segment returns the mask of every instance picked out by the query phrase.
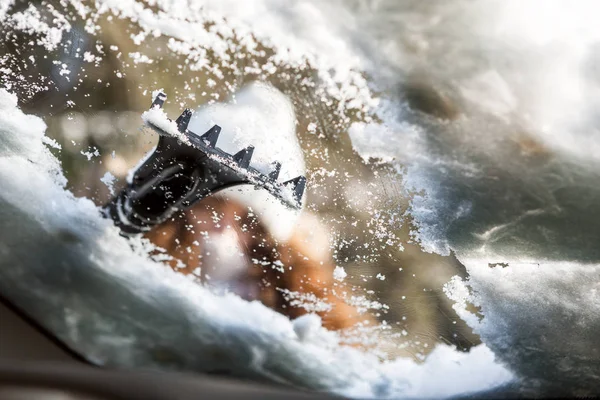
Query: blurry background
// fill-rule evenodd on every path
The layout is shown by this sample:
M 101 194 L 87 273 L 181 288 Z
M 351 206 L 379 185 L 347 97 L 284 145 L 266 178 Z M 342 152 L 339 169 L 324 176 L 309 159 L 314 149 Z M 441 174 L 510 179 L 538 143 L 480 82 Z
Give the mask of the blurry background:
M 365 119 L 360 113 L 341 119 L 336 111 L 340 103 L 323 97 L 314 87 L 319 78 L 317 71 L 309 67 L 298 68 L 282 66 L 264 68 L 270 49 L 265 46 L 262 56 L 248 53 L 229 53 L 237 68 L 197 69 L 194 64 L 221 64 L 221 56 L 206 51 L 201 60 L 183 57 L 169 50 L 169 37 L 150 35 L 137 44 L 138 25 L 106 15 L 98 20 L 95 34 L 90 34 L 81 20 L 73 17 L 71 30 L 65 33 L 55 51 L 28 45 L 37 35 L 5 28 L 0 44 L 6 56 L 12 56 L 19 61 L 3 78 L 4 83 L 22 79 L 25 83 L 37 82 L 48 89 L 36 93 L 20 92 L 25 87 L 13 82 L 12 90 L 18 93 L 24 111 L 42 116 L 48 125 L 48 134 L 62 146 L 53 150 L 62 163 L 70 188 L 76 196 L 86 196 L 102 206 L 111 196 L 105 175 L 107 171 L 115 177 L 115 190 L 122 186 L 128 171 L 157 141 L 156 135 L 143 127 L 140 116 L 150 105 L 152 91 L 161 88 L 168 94 L 167 115 L 177 116 L 184 107 L 194 108 L 200 105 L 224 99 L 249 82 L 256 80 L 269 82 L 291 98 L 298 118 L 297 133 L 305 154 L 308 172 L 307 208 L 316 213 L 331 232 L 331 249 L 337 265 L 343 267 L 348 274 L 346 281 L 353 286 L 353 294 L 375 301 L 370 309 L 388 329 L 384 332 L 395 344 L 384 349 L 392 356 L 408 356 L 420 360 L 438 343 L 450 343 L 465 351 L 480 341 L 455 313 L 441 287 L 455 275 L 466 276 L 465 270 L 453 255 L 445 257 L 425 252 L 411 240 L 411 218 L 405 214 L 408 204 L 407 192 L 403 188 L 402 177 L 391 164 L 375 159 L 367 163 L 353 150 L 348 131 L 351 122 Z M 459 112 L 456 103 L 436 87 L 434 81 L 423 75 L 415 74 L 401 85 L 388 88 L 395 94 L 405 97 L 410 107 L 411 117 L 428 123 L 455 118 Z M 16 2 L 13 12 L 37 6 L 42 16 L 50 10 L 51 2 Z

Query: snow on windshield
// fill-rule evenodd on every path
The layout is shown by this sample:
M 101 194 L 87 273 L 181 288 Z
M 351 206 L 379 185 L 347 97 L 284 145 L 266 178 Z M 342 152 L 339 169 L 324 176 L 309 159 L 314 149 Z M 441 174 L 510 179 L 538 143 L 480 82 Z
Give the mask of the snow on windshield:
M 1 291 L 28 310 L 61 338 L 92 361 L 108 365 L 170 367 L 194 371 L 229 370 L 241 376 L 283 382 L 353 397 L 430 398 L 489 390 L 516 382 L 523 393 L 593 394 L 598 358 L 595 335 L 598 325 L 598 183 L 598 83 L 594 53 L 600 34 L 592 17 L 593 1 L 569 8 L 560 2 L 466 1 L 297 2 L 273 1 L 96 1 L 93 6 L 75 1 L 26 5 L 11 1 L 0 2 L 7 48 L 13 49 L 25 34 L 32 48 L 43 48 L 48 56 L 11 51 L 0 57 L 1 113 L 0 171 L 2 210 L 2 265 L 19 266 L 2 269 Z M 65 176 L 72 148 L 103 170 L 96 181 L 109 182 L 112 193 L 116 180 L 152 146 L 142 134 L 119 137 L 123 145 L 108 155 L 99 153 L 114 124 L 132 133 L 129 113 L 115 123 L 100 98 L 126 110 L 146 110 L 152 91 L 162 87 L 170 96 L 169 115 L 194 104 L 210 104 L 195 122 L 205 127 L 233 112 L 231 119 L 219 124 L 244 134 L 244 116 L 256 138 L 266 129 L 260 111 L 277 113 L 272 125 L 290 133 L 289 103 L 295 110 L 295 126 L 306 161 L 274 140 L 274 152 L 287 154 L 309 177 L 307 210 L 329 220 L 333 245 L 324 245 L 335 257 L 334 281 L 353 284 L 347 303 L 379 318 L 379 326 L 355 337 L 355 344 L 382 343 L 372 352 L 342 344 L 352 341 L 337 332 L 325 330 L 315 313 L 291 320 L 257 302 L 247 302 L 232 294 L 220 294 L 162 265 L 144 240 L 125 240 L 89 199 L 72 196 L 87 187 L 70 187 Z M 394 341 L 411 334 L 401 325 L 412 316 L 397 278 L 427 283 L 417 289 L 426 297 L 429 285 L 443 288 L 455 311 L 482 339 L 467 352 L 435 340 L 411 339 L 409 353 L 421 362 L 397 356 L 404 349 Z M 297 217 L 272 208 L 266 195 L 252 206 L 276 230 L 287 232 Z M 46 124 L 32 114 L 58 115 L 66 136 L 61 145 L 44 135 Z M 435 272 L 450 259 L 424 258 L 437 264 L 416 260 L 420 251 L 456 256 L 456 275 Z M 255 80 L 274 82 L 283 93 L 260 95 L 239 91 Z M 410 262 L 420 268 L 411 276 L 403 273 Z M 132 95 L 120 96 L 119 79 Z M 83 131 L 90 130 L 94 140 L 85 142 Z M 267 135 L 258 142 L 269 147 Z M 376 269 L 386 263 L 394 269 Z
M 350 130 L 353 146 L 365 159 L 378 158 L 393 163 L 404 178 L 405 188 L 413 194 L 408 213 L 415 222 L 414 236 L 427 250 L 444 254 L 453 252 L 469 271 L 469 279 L 455 278 L 445 286 L 461 315 L 508 366 L 520 376 L 528 389 L 569 393 L 595 393 L 598 353 L 594 332 L 598 329 L 599 235 L 599 159 L 600 133 L 597 125 L 600 103 L 596 51 L 600 38 L 600 30 L 589 14 L 598 11 L 596 3 L 584 1 L 572 7 L 562 2 L 536 2 L 505 1 L 484 3 L 432 2 L 429 6 L 437 17 L 423 21 L 424 14 L 399 14 L 411 30 L 408 45 L 390 41 L 399 16 L 384 13 L 393 2 L 382 2 L 373 7 L 364 25 L 377 21 L 370 46 L 380 47 L 378 63 L 369 70 L 380 77 L 379 84 L 402 87 L 383 101 L 377 113 L 382 123 L 356 123 Z M 415 87 L 425 86 L 428 95 L 414 96 Z M 467 304 L 477 305 L 478 312 L 466 311 Z
M 242 376 L 286 382 L 313 389 L 329 391 L 352 397 L 422 397 L 455 395 L 465 390 L 476 391 L 507 382 L 511 376 L 504 368 L 495 364 L 493 354 L 484 346 L 470 353 L 457 353 L 449 346 L 442 346 L 435 351 L 430 361 L 422 366 L 405 359 L 382 363 L 374 356 L 355 349 L 339 345 L 337 335 L 322 328 L 318 317 L 308 315 L 292 321 L 256 302 L 247 302 L 234 295 L 218 295 L 161 265 L 150 260 L 143 250 L 144 242 L 137 243 L 133 250 L 110 221 L 103 218 L 94 204 L 86 198 L 77 199 L 64 189 L 65 182 L 57 160 L 46 146 L 44 121 L 18 111 L 16 97 L 2 90 L 0 94 L 1 121 L 0 181 L 2 185 L 2 266 L 1 288 L 3 294 L 17 302 L 61 339 L 92 361 L 106 365 L 135 366 L 162 366 L 167 363 L 180 369 L 205 370 L 228 370 Z M 435 374 L 452 380 L 452 384 L 429 385 L 424 377 Z

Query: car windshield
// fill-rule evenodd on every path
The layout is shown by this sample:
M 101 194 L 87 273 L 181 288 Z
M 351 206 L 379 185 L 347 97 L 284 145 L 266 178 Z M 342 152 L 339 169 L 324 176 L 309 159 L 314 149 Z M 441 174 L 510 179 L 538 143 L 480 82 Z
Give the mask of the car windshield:
M 444 398 L 475 393 L 500 396 L 598 396 L 600 307 L 600 116 L 599 33 L 596 2 L 415 0 L 347 1 L 228 0 L 0 1 L 0 295 L 89 362 L 102 366 L 217 373 L 356 398 Z

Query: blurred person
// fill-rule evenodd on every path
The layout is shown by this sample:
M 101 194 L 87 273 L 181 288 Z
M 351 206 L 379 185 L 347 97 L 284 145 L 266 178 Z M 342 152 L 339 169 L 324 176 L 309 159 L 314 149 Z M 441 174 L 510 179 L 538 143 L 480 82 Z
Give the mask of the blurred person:
M 346 290 L 343 284 L 334 280 L 333 273 L 335 266 L 329 251 L 329 238 L 325 229 L 315 216 L 307 212 L 302 213 L 285 240 L 277 240 L 272 233 L 275 228 L 251 208 L 239 200 L 213 194 L 191 208 L 176 215 L 146 234 L 147 238 L 173 258 L 168 263 L 175 271 L 188 275 L 192 274 L 215 289 L 232 292 L 247 300 L 257 300 L 269 307 L 293 319 L 310 312 L 316 312 L 322 319 L 324 327 L 331 330 L 340 330 L 374 322 L 372 317 L 345 303 L 341 298 Z

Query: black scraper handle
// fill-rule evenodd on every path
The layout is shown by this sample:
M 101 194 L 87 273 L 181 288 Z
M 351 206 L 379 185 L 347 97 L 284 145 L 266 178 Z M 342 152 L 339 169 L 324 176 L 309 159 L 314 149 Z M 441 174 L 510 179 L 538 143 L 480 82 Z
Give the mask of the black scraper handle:
M 274 162 L 272 171 L 265 174 L 250 166 L 254 148 L 250 146 L 233 155 L 225 152 L 216 147 L 221 128 L 216 125 L 200 136 L 187 129 L 192 113 L 187 108 L 175 122 L 178 130 L 184 136 L 176 138 L 155 125 L 147 124 L 161 135 L 157 147 L 136 170 L 126 188 L 116 195 L 103 209 L 105 215 L 113 220 L 123 233 L 128 235 L 146 232 L 171 217 L 175 212 L 187 209 L 208 195 L 232 186 L 244 184 L 251 184 L 265 189 L 288 206 L 297 209 L 301 208 L 306 179 L 303 175 L 282 183 L 277 181 L 281 166 L 280 162 Z M 158 93 L 151 107 L 162 107 L 166 98 L 165 93 Z

